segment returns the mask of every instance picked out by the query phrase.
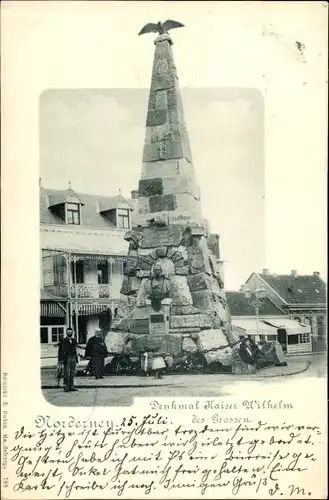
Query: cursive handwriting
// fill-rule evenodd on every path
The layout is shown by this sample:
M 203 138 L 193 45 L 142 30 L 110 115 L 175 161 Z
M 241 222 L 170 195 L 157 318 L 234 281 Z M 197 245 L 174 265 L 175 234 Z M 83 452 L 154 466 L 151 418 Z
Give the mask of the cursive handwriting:
M 155 411 L 142 417 L 131 415 L 116 422 L 112 420 L 77 420 L 72 416 L 62 420 L 53 420 L 49 415 L 38 415 L 30 428 L 22 427 L 16 430 L 13 443 L 8 456 L 14 470 L 14 480 L 11 487 L 15 493 L 51 491 L 52 496 L 58 498 L 77 497 L 87 492 L 93 498 L 110 496 L 115 497 L 141 495 L 159 498 L 165 491 L 180 495 L 179 491 L 190 491 L 189 496 L 217 496 L 227 498 L 257 495 L 264 498 L 310 496 L 311 492 L 304 485 L 303 479 L 317 460 L 317 444 L 323 440 L 322 430 L 318 426 L 283 422 L 274 425 L 270 422 L 259 420 L 227 418 L 225 423 L 210 418 L 208 422 L 194 415 L 191 422 L 172 423 L 167 417 Z

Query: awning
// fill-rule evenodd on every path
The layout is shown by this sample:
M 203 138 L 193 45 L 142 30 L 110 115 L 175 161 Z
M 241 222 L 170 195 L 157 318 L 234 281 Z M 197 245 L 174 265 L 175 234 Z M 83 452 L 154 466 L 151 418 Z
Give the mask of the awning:
M 64 304 L 62 305 L 57 304 L 59 303 L 53 302 L 48 302 L 44 301 L 40 303 L 40 315 L 44 317 L 64 317 L 65 315 L 65 308 Z
M 261 320 L 259 320 L 258 329 L 257 328 L 257 320 L 254 318 L 240 320 L 232 318 L 232 323 L 233 327 L 236 331 L 237 334 L 246 335 L 257 335 L 257 330 L 260 335 L 277 335 L 277 328 L 265 323 Z
M 268 324 L 269 324 L 277 329 L 281 328 L 286 330 L 287 334 L 306 334 L 311 333 L 311 328 L 309 325 L 305 325 L 293 320 L 287 319 L 279 319 L 277 320 L 266 320 Z
M 47 228 L 41 228 L 40 235 L 40 245 L 43 250 L 52 250 L 65 253 L 88 255 L 97 258 L 97 256 L 112 257 L 116 260 L 120 259 L 125 259 L 128 252 L 128 243 L 123 239 L 124 231 L 116 230 L 96 230 L 84 230 L 80 228 L 77 230 L 64 228 L 59 232 L 51 230 Z

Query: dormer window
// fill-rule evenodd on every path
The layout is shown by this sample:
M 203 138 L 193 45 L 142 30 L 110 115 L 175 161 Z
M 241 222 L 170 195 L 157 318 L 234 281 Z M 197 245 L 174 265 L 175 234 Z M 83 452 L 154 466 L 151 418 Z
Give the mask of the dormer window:
M 131 212 L 133 208 L 120 194 L 120 196 L 104 198 L 98 201 L 98 209 L 100 213 L 112 223 L 114 227 L 125 230 L 130 229 L 131 225 Z
M 66 219 L 67 224 L 78 225 L 82 224 L 81 223 L 80 208 L 80 204 L 78 203 L 66 203 Z
M 129 229 L 130 227 L 130 210 L 128 209 L 118 208 L 117 211 L 117 227 L 121 229 Z
M 65 191 L 52 192 L 48 195 L 49 203 L 49 208 L 53 214 L 58 218 L 59 222 L 71 225 L 81 225 L 82 221 L 81 212 L 81 208 L 84 204 L 78 195 L 71 189 Z

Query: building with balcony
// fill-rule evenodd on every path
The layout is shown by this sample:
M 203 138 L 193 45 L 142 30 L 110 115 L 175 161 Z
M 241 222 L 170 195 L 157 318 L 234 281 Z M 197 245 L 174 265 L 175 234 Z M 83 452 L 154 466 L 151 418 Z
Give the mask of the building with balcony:
M 97 327 L 106 329 L 110 327 L 111 320 L 116 313 L 120 296 L 120 291 L 128 247 L 128 243 L 124 239 L 124 234 L 131 226 L 133 204 L 121 196 L 109 197 L 76 193 L 70 188 L 64 191 L 52 190 L 40 187 L 40 259 L 41 277 L 40 316 L 40 340 L 45 352 L 48 346 L 55 345 L 63 335 L 65 329 L 68 325 L 73 328 L 79 343 L 84 345 Z
M 289 324 L 285 330 L 289 330 L 289 326 L 292 321 L 297 322 L 301 325 L 309 326 L 310 334 L 297 334 L 289 336 L 289 341 L 296 352 L 300 352 L 321 351 L 326 349 L 326 326 L 327 322 L 326 303 L 326 284 L 321 278 L 319 273 L 315 272 L 311 275 L 298 275 L 297 270 L 292 270 L 289 275 L 283 275 L 271 274 L 268 269 L 264 269 L 261 273 L 252 273 L 246 282 L 244 286 L 251 290 L 255 290 L 259 288 L 264 288 L 267 297 L 279 308 L 286 314 L 289 319 Z

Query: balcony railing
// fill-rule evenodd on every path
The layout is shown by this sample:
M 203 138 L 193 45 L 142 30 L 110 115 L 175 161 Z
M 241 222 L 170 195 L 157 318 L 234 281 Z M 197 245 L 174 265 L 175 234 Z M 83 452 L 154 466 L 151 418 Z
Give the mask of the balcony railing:
M 71 298 L 95 298 L 100 299 L 111 298 L 111 284 L 73 284 L 70 288 L 70 294 Z

